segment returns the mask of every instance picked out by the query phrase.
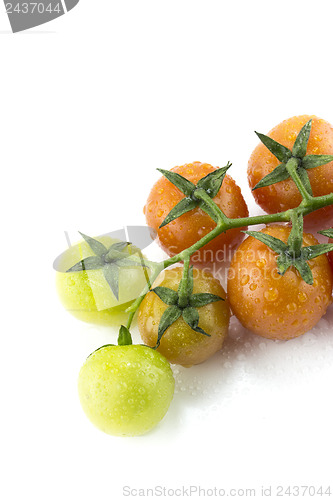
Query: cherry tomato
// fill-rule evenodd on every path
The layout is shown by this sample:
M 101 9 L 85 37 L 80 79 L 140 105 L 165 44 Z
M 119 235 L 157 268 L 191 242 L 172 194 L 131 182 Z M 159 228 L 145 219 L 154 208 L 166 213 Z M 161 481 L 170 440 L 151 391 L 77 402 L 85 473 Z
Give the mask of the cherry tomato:
M 314 116 L 303 115 L 290 118 L 282 122 L 270 131 L 267 135 L 291 150 L 299 132 L 306 122 L 312 118 L 312 126 L 307 149 L 307 154 L 333 154 L 333 127 L 325 121 Z M 301 196 L 294 182 L 290 178 L 273 185 L 257 189 L 253 191 L 254 198 L 263 210 L 269 213 L 281 212 L 299 205 L 302 200 Z M 280 162 L 261 142 L 253 151 L 248 164 L 248 179 L 251 189 L 264 177 L 272 171 Z M 324 195 L 333 192 L 333 161 L 328 164 L 307 170 L 314 196 Z M 305 217 L 305 222 L 309 225 L 316 225 L 323 222 L 333 220 L 333 205 L 316 211 Z
M 155 184 L 150 193 L 144 208 L 147 224 L 157 231 L 159 244 L 168 255 L 172 256 L 191 246 L 214 228 L 216 224 L 205 212 L 198 208 L 184 214 L 159 230 L 160 225 L 171 210 L 184 196 L 182 192 L 163 176 Z M 229 249 L 238 245 L 243 240 L 243 233 L 238 229 L 231 229 L 217 237 L 198 251 L 192 257 L 193 265 L 200 266 L 224 261 Z M 219 191 L 214 200 L 215 202 L 226 215 L 231 218 L 248 217 L 248 210 L 240 189 L 229 175 L 226 175 Z M 205 163 L 196 162 L 176 167 L 170 170 L 181 175 L 195 184 L 201 179 L 216 169 L 210 165 Z
M 216 295 L 226 300 L 211 303 L 198 308 L 199 316 L 199 325 L 210 337 L 194 331 L 181 317 L 168 328 L 162 337 L 158 351 L 162 354 L 172 363 L 188 366 L 201 363 L 221 349 L 228 330 L 230 314 L 225 292 L 219 282 L 209 273 L 195 267 L 193 293 L 208 293 Z M 157 342 L 159 323 L 164 312 L 168 306 L 151 290 L 143 300 L 139 309 L 138 324 L 141 336 L 146 345 L 154 347 Z M 153 286 L 162 286 L 177 291 L 182 275 L 182 267 L 174 267 L 163 272 Z
M 118 436 L 132 436 L 144 434 L 153 428 L 165 415 L 173 398 L 174 388 L 174 379 L 169 363 L 161 354 L 148 347 L 140 345 L 113 346 L 108 345 L 97 350 L 89 356 L 80 371 L 78 383 L 79 397 L 84 411 L 93 424 L 106 433 Z
M 113 325 L 127 322 L 127 316 L 124 311 L 140 293 L 146 284 L 147 280 L 146 270 L 140 267 L 125 267 L 120 269 L 119 278 L 119 296 L 117 300 L 104 277 L 102 269 L 67 273 L 65 271 L 84 258 L 94 255 L 86 241 L 82 241 L 66 250 L 61 256 L 57 266 L 64 272 L 56 272 L 56 287 L 61 303 L 75 317 L 86 322 L 101 325 Z M 118 241 L 107 236 L 103 236 L 95 239 L 109 246 Z M 132 254 L 140 250 L 132 244 L 122 251 Z
M 294 267 L 289 268 L 283 276 L 278 273 L 276 262 L 277 254 L 264 244 L 252 237 L 247 237 L 235 253 L 229 270 L 228 283 L 228 297 L 232 311 L 244 327 L 261 336 L 271 339 L 290 339 L 301 335 L 312 328 L 326 312 L 327 307 L 331 301 L 333 278 L 326 255 L 322 255 L 308 262 L 313 274 L 314 284 L 309 286 L 301 277 Z M 291 230 L 289 226 L 271 225 L 262 230 L 263 233 L 271 235 L 286 243 Z M 318 243 L 313 235 L 304 233 L 303 240 L 303 246 L 310 246 Z

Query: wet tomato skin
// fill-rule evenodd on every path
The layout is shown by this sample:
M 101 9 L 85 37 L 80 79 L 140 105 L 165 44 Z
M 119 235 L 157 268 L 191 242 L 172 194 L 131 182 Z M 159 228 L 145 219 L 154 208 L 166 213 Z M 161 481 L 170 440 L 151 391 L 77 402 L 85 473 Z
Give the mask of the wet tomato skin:
M 147 224 L 157 231 L 159 245 L 168 255 L 172 256 L 191 246 L 208 233 L 217 225 L 202 209 L 197 208 L 187 213 L 160 229 L 160 225 L 171 210 L 184 196 L 182 192 L 163 176 L 154 185 L 148 197 L 144 210 Z M 203 247 L 192 256 L 193 265 L 202 266 L 216 262 L 220 262 L 224 260 L 229 249 L 238 245 L 242 240 L 244 236 L 239 227 L 223 233 Z M 223 212 L 230 218 L 248 217 L 248 209 L 240 189 L 229 175 L 226 175 L 220 190 L 214 200 Z M 195 162 L 176 167 L 170 170 L 183 176 L 195 184 L 201 179 L 217 169 L 206 163 Z
M 327 307 L 331 302 L 333 278 L 327 257 L 323 255 L 309 261 L 314 279 L 314 285 L 309 285 L 304 282 L 295 268 L 289 268 L 283 276 L 279 275 L 276 266 L 276 258 L 277 254 L 253 237 L 247 237 L 235 253 L 229 270 L 228 283 L 228 296 L 231 309 L 242 325 L 258 335 L 271 339 L 287 340 L 301 335 L 310 330 L 326 312 Z M 270 225 L 261 231 L 287 242 L 291 227 L 279 225 Z M 313 235 L 304 232 L 303 243 L 304 247 L 318 243 Z
M 189 327 L 181 317 L 167 329 L 162 338 L 158 351 L 166 357 L 169 362 L 186 366 L 202 363 L 222 348 L 223 343 L 227 335 L 230 313 L 225 291 L 217 280 L 209 273 L 198 268 L 194 268 L 194 293 L 212 293 L 226 300 L 215 302 L 199 308 L 199 325 L 210 337 L 194 331 Z M 155 293 L 151 291 L 146 296 L 139 309 L 138 322 L 139 330 L 144 343 L 152 347 L 156 345 L 159 321 L 167 307 Z M 152 286 L 164 286 L 177 291 L 182 274 L 182 267 L 167 269 Z
M 333 128 L 328 122 L 315 116 L 303 115 L 290 118 L 282 122 L 272 129 L 267 135 L 291 150 L 297 135 L 308 120 L 312 119 L 312 126 L 306 154 L 333 154 Z M 253 190 L 253 196 L 260 207 L 268 213 L 274 213 L 297 207 L 302 201 L 301 195 L 291 178 L 273 185 Z M 248 162 L 248 181 L 251 189 L 264 177 L 274 169 L 280 162 L 261 142 L 254 150 Z M 307 170 L 314 196 L 320 196 L 333 192 L 333 161 L 328 164 Z M 324 221 L 333 221 L 333 205 L 316 211 L 306 216 L 305 221 L 308 226 L 316 226 Z

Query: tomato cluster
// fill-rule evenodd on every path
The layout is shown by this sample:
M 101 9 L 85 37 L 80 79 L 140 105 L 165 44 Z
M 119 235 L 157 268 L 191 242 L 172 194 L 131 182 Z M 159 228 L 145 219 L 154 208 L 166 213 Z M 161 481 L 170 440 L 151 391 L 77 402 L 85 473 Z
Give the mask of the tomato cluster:
M 246 231 L 248 225 L 257 224 L 249 217 L 247 205 L 237 184 L 227 173 L 229 164 L 221 170 L 204 163 L 196 162 L 162 171 L 163 175 L 152 188 L 144 208 L 147 224 L 156 230 L 158 243 L 169 257 L 160 267 L 147 265 L 139 250 L 132 245 L 103 237 L 95 239 L 84 236 L 84 241 L 65 252 L 60 260 L 63 272 L 57 273 L 57 288 L 64 306 L 81 320 L 107 325 L 125 322 L 131 305 L 131 316 L 126 326 L 121 326 L 117 345 L 105 345 L 89 356 L 81 370 L 79 378 L 79 395 L 84 411 L 96 426 L 108 433 L 116 435 L 138 435 L 148 431 L 163 418 L 172 400 L 174 381 L 169 363 L 190 366 L 204 362 L 222 348 L 227 335 L 230 315 L 234 314 L 243 326 L 255 334 L 273 340 L 288 340 L 302 335 L 313 327 L 325 313 L 332 300 L 333 276 L 333 246 L 320 244 L 313 234 L 303 231 L 303 221 L 319 231 L 326 220 L 326 227 L 332 227 L 333 203 L 314 211 L 312 199 L 333 193 L 333 129 L 325 120 L 305 115 L 288 119 L 277 126 L 266 136 L 258 134 L 262 142 L 253 151 L 248 164 L 248 181 L 256 201 L 266 213 L 276 215 L 276 220 L 259 231 Z M 227 293 L 212 272 L 213 264 L 227 260 L 230 250 L 235 250 L 228 270 Z M 129 328 L 137 309 L 139 330 L 144 345 L 132 345 Z M 333 244 L 333 232 L 326 231 L 329 241 Z M 141 261 L 132 257 L 137 253 L 141 254 Z M 262 222 L 273 220 L 263 216 Z M 172 264 L 179 264 L 163 271 Z

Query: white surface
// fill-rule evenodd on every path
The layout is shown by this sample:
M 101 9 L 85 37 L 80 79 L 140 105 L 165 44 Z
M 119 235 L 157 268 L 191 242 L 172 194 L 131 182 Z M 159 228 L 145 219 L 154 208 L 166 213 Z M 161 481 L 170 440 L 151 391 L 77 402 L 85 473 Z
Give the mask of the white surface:
M 3 499 L 121 499 L 125 485 L 135 488 L 198 486 L 205 488 L 256 488 L 256 498 L 261 498 L 261 486 L 313 485 L 327 487 L 331 483 L 333 340 L 333 310 L 307 336 L 285 343 L 274 343 L 251 336 L 234 323 L 226 349 L 208 363 L 191 369 L 176 369 L 177 391 L 171 409 L 162 423 L 149 435 L 135 439 L 112 438 L 95 429 L 81 412 L 76 389 L 77 373 L 87 354 L 103 343 L 115 340 L 115 332 L 79 323 L 60 307 L 54 289 L 53 259 L 66 247 L 64 230 L 80 230 L 88 234 L 100 234 L 127 224 L 143 224 L 142 208 L 152 184 L 158 177 L 156 167 L 168 169 L 175 165 L 198 160 L 221 166 L 232 160 L 231 174 L 241 186 L 253 214 L 257 212 L 246 184 L 246 162 L 257 141 L 253 129 L 265 133 L 281 120 L 296 114 L 313 113 L 333 123 L 331 51 L 332 2 L 202 1 L 83 1 L 66 16 L 33 31 L 12 36 L 5 13 L 0 14 L 1 72 L 0 88 L 2 283 L 1 374 L 1 450 L 4 460 L 0 492 Z

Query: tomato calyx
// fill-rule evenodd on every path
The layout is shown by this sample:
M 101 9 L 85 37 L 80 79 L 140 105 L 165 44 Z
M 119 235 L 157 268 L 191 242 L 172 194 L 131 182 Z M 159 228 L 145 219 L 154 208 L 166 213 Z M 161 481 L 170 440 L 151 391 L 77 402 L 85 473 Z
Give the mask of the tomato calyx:
M 318 232 L 318 233 L 328 237 L 332 239 L 333 237 L 333 230 L 331 227 L 330 229 L 319 231 Z
M 189 325 L 191 329 L 198 333 L 202 334 L 206 336 L 211 336 L 198 326 L 199 322 L 199 311 L 196 309 L 217 301 L 224 300 L 222 297 L 209 293 L 199 293 L 193 294 L 193 266 L 187 268 L 185 264 L 183 277 L 179 284 L 178 291 L 173 290 L 167 287 L 159 286 L 151 289 L 165 304 L 169 306 L 164 312 L 159 323 L 157 342 L 154 349 L 159 347 L 162 336 L 171 325 L 181 317 Z
M 131 244 L 130 242 L 122 242 L 122 241 L 114 243 L 108 248 L 101 242 L 80 232 L 79 233 L 88 244 L 95 255 L 82 259 L 66 271 L 67 273 L 101 269 L 110 288 L 117 300 L 119 300 L 119 273 L 121 268 L 134 266 L 149 267 L 144 261 L 141 252 L 135 252 L 139 254 L 139 260 L 134 260 L 133 255 L 128 249 Z
M 302 128 L 295 140 L 292 150 L 279 143 L 270 137 L 260 133 L 255 132 L 260 140 L 281 163 L 271 172 L 264 177 L 254 186 L 252 190 L 272 185 L 285 180 L 292 176 L 290 169 L 292 163 L 301 182 L 307 191 L 308 195 L 312 196 L 312 190 L 308 175 L 307 170 L 326 164 L 333 161 L 333 155 L 306 155 L 307 147 L 312 125 L 312 119 L 310 119 Z
M 156 169 L 160 172 L 174 185 L 182 192 L 185 196 L 169 213 L 159 227 L 160 229 L 182 215 L 198 207 L 199 207 L 217 222 L 217 218 L 215 213 L 204 201 L 196 196 L 196 192 L 199 190 L 203 190 L 210 198 L 214 198 L 219 191 L 227 171 L 231 167 L 231 163 L 229 161 L 226 166 L 218 169 L 210 173 L 198 181 L 196 185 L 179 174 L 178 173 L 161 169 Z
M 308 261 L 328 252 L 333 250 L 333 244 L 320 244 L 302 247 L 301 245 L 298 251 L 295 247 L 295 234 L 292 229 L 287 244 L 277 238 L 267 234 L 255 231 L 245 231 L 246 234 L 255 238 L 265 244 L 272 250 L 278 254 L 276 261 L 279 275 L 284 275 L 287 270 L 291 267 L 294 267 L 300 274 L 303 280 L 309 285 L 313 285 L 314 281 L 312 272 L 308 263 Z

